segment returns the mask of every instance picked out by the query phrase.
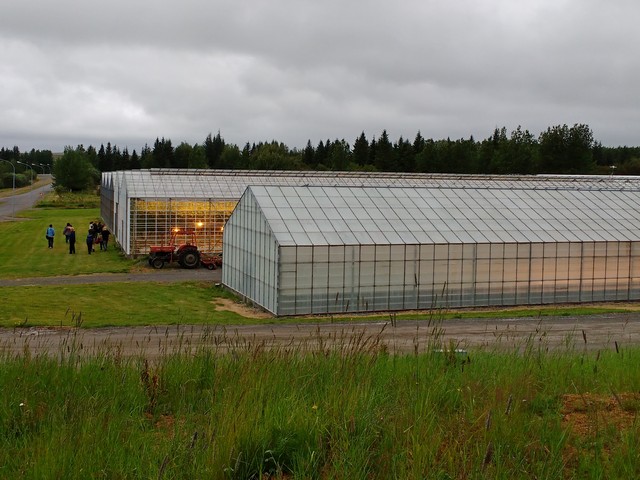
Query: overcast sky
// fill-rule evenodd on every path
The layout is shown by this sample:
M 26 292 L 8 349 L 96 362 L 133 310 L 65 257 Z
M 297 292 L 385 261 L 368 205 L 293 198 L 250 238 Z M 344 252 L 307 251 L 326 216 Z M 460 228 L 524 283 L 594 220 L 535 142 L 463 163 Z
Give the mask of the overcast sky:
M 363 130 L 370 140 L 386 129 L 393 142 L 401 136 L 412 140 L 419 130 L 425 138 L 488 138 L 496 127 L 505 126 L 510 133 L 519 125 L 536 135 L 553 125 L 588 123 L 597 139 L 607 146 L 640 146 L 640 1 L 636 0 L 403 0 L 393 1 L 319 0 L 81 0 L 4 0 L 0 9 L 0 146 L 61 151 L 66 146 L 111 144 L 132 151 L 163 137 L 174 143 L 202 143 L 208 134 L 219 131 L 226 142 L 242 146 L 247 142 L 279 140 L 294 148 L 342 137 L 351 144 Z

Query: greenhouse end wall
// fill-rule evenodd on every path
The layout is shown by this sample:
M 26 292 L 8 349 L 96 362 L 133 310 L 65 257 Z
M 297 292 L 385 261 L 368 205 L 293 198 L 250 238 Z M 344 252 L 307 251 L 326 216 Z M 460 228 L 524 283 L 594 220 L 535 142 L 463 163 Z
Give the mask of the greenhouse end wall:
M 555 243 L 397 245 L 283 246 L 279 250 L 279 271 L 277 315 L 293 315 L 384 311 L 500 305 L 527 305 L 582 302 L 640 300 L 640 242 L 569 242 Z M 251 298 L 250 292 L 236 290 Z
M 278 251 L 277 244 L 270 230 L 266 219 L 259 213 L 258 208 L 251 194 L 247 192 L 227 223 L 223 233 L 224 253 L 224 262 L 222 272 L 222 283 L 242 296 L 274 314 L 277 314 L 277 273 Z

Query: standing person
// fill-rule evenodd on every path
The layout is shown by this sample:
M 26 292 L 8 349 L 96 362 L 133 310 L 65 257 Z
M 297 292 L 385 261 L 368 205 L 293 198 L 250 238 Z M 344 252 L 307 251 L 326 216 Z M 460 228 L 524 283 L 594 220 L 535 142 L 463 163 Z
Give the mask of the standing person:
M 53 248 L 54 237 L 55 235 L 55 231 L 52 225 L 53 224 L 50 224 L 46 231 L 46 236 L 48 243 L 48 248 L 51 249 Z
M 92 242 L 95 243 L 96 239 L 97 231 L 96 229 L 97 225 L 92 221 L 91 220 L 89 227 L 89 234 L 90 234 L 92 238 Z M 96 251 L 95 250 L 92 246 L 92 251 Z
M 63 235 L 65 236 L 66 243 L 69 243 L 69 238 L 70 228 L 72 227 L 70 223 L 67 223 L 63 231 Z
M 107 250 L 108 242 L 110 234 L 110 232 L 105 224 L 102 229 L 102 240 L 101 249 L 105 251 Z
M 75 249 L 76 237 L 75 229 L 71 226 L 69 228 L 69 232 L 67 236 L 69 245 L 69 254 L 74 254 L 76 253 Z
M 94 239 L 94 235 L 92 230 L 89 230 L 86 239 L 86 243 L 88 250 L 88 254 L 92 254 L 93 248 Z

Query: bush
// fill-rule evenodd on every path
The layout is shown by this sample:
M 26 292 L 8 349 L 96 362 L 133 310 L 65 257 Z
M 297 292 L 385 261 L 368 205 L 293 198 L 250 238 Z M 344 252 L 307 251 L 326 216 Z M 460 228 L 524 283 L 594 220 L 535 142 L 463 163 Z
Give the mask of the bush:
M 91 163 L 87 154 L 81 146 L 75 149 L 66 146 L 63 156 L 55 162 L 53 174 L 54 182 L 56 187 L 60 187 L 75 192 L 84 190 L 93 186 L 99 180 L 100 176 Z
M 30 175 L 22 174 L 24 173 L 18 173 L 20 174 L 16 174 L 16 179 L 15 184 L 16 188 L 20 188 L 22 187 L 29 186 L 31 183 L 31 179 Z

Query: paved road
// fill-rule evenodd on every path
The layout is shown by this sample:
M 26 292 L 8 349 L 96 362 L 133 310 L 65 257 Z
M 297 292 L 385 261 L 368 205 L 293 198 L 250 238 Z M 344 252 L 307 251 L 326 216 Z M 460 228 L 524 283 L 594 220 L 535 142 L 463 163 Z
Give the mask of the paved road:
M 40 199 L 41 195 L 52 190 L 52 183 L 47 183 L 49 184 L 31 190 L 25 193 L 15 195 L 0 199 L 0 221 L 7 221 L 20 220 L 14 216 L 21 211 L 31 208 Z M 41 175 L 40 178 L 47 178 L 51 175 Z

